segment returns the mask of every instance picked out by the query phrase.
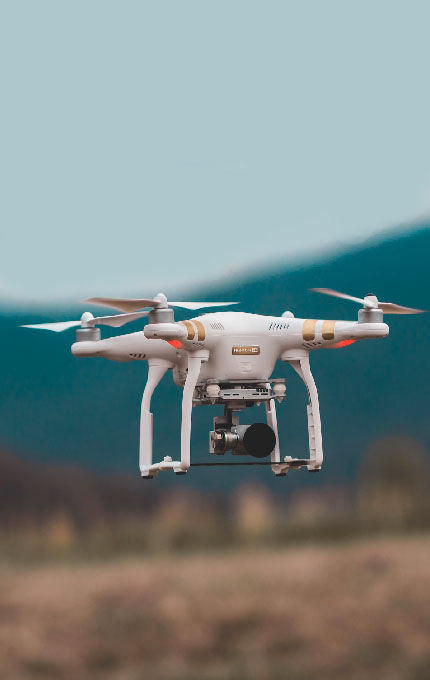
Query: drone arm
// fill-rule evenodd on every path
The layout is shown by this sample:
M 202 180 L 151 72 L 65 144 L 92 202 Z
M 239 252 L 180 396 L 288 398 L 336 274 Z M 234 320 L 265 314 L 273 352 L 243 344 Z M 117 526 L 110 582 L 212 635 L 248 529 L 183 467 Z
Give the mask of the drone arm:
M 314 379 L 310 369 L 309 359 L 309 355 L 307 354 L 296 359 L 287 359 L 293 368 L 302 379 L 307 388 L 309 397 L 309 403 L 307 407 L 309 440 L 310 458 L 309 470 L 320 470 L 323 460 L 323 451 L 321 425 L 318 394 Z
M 208 357 L 208 351 L 189 353 L 187 376 L 183 390 L 181 430 L 181 466 L 175 471 L 178 473 L 185 473 L 190 466 L 191 423 L 192 411 L 192 403 L 195 387 L 197 383 L 200 372 L 202 361 L 206 361 Z
M 148 471 L 148 467 L 152 465 L 153 431 L 153 415 L 150 410 L 151 399 L 155 389 L 171 365 L 165 362 L 161 363 L 153 363 L 149 363 L 148 377 L 143 394 L 141 406 L 140 435 L 140 451 L 139 460 L 141 475 L 145 477 L 150 477 L 151 475 Z

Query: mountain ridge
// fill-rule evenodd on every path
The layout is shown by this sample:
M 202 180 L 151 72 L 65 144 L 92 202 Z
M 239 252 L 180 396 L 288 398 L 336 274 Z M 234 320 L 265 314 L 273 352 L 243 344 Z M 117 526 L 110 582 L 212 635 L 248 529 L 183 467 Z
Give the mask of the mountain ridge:
M 235 286 L 240 284 L 248 279 L 248 271 L 252 270 L 264 276 L 269 271 L 282 273 L 286 271 L 290 273 L 303 269 L 329 263 L 351 253 L 357 253 L 363 250 L 376 247 L 388 241 L 400 240 L 423 232 L 427 232 L 430 228 L 430 218 L 426 220 L 418 219 L 402 225 L 385 229 L 363 239 L 356 239 L 349 241 L 332 243 L 318 249 L 301 252 L 291 257 L 285 254 L 269 259 L 252 261 L 240 266 L 238 272 L 230 271 L 222 273 L 219 278 L 209 278 L 203 284 L 203 288 L 215 292 L 219 289 L 224 287 L 223 281 L 227 278 L 230 284 Z M 15 298 L 7 297 L 7 290 L 0 300 L 0 312 L 12 313 L 22 310 L 49 310 L 81 308 L 83 303 L 75 299 L 79 296 L 61 298 L 35 299 L 23 297 Z M 191 281 L 189 285 L 176 286 L 160 285 L 168 291 L 171 298 L 189 295 L 190 289 L 194 289 L 197 284 L 202 285 L 200 281 Z M 127 286 L 127 293 L 123 289 L 119 294 L 131 297 L 136 297 L 150 294 L 147 289 L 143 294 L 141 288 Z

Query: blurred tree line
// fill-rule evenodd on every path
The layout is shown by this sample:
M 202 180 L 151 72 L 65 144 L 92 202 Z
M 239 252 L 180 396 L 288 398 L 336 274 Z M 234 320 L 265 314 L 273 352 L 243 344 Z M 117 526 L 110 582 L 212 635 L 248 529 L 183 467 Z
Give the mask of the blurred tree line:
M 355 483 L 351 485 L 300 487 L 287 494 L 275 494 L 262 484 L 245 484 L 229 495 L 204 493 L 182 486 L 166 488 L 142 484 L 138 478 L 94 473 L 78 468 L 30 463 L 9 454 L 0 454 L 0 559 L 44 555 L 92 554 L 99 556 L 159 550 L 182 550 L 247 545 L 251 543 L 283 544 L 305 540 L 330 540 L 377 532 L 426 530 L 430 527 L 429 458 L 423 447 L 410 438 L 390 436 L 375 442 L 365 454 Z

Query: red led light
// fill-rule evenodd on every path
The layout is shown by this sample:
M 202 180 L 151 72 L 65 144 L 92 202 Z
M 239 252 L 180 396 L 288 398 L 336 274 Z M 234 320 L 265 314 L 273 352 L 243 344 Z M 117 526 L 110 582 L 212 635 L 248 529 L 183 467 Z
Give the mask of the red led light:
M 183 348 L 183 344 L 178 340 L 171 340 L 166 342 L 175 348 L 179 349 L 182 348 Z
M 357 341 L 353 339 L 350 339 L 346 340 L 340 341 L 327 347 L 328 348 L 340 348 L 348 346 L 356 342 Z

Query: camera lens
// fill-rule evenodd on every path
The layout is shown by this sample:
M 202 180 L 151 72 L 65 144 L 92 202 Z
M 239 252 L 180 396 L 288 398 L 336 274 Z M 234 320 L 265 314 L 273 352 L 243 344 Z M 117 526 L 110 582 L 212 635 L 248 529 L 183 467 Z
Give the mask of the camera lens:
M 247 428 L 243 437 L 243 445 L 247 452 L 254 457 L 261 458 L 268 456 L 274 449 L 276 442 L 276 437 L 274 432 L 271 427 L 264 423 L 254 423 Z

